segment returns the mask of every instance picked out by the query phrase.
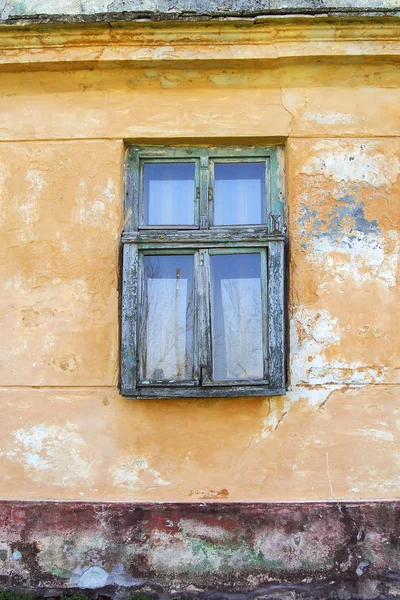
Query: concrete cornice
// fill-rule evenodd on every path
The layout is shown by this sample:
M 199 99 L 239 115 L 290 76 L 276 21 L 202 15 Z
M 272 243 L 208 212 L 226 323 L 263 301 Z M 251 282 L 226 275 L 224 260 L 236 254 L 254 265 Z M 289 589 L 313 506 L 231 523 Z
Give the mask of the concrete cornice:
M 276 19 L 267 18 L 250 21 L 242 20 L 207 23 L 203 22 L 123 22 L 67 25 L 55 24 L 51 26 L 38 25 L 29 27 L 9 26 L 0 29 L 0 68 L 38 66 L 48 63 L 67 63 L 112 65 L 127 64 L 141 66 L 148 63 L 190 61 L 194 63 L 223 61 L 232 64 L 243 61 L 261 62 L 291 59 L 302 60 L 309 58 L 351 60 L 366 56 L 371 60 L 398 58 L 400 54 L 400 19 L 384 18 L 371 20 L 366 18 L 344 20 L 332 18 L 319 19 L 295 18 Z

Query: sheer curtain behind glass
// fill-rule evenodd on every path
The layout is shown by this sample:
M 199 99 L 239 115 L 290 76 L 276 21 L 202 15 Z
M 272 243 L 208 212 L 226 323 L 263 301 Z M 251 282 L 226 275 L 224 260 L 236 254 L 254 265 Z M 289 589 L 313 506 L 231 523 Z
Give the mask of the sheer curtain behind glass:
M 183 255 L 158 256 L 144 256 L 145 288 L 143 328 L 143 343 L 141 349 L 142 374 L 144 379 L 156 381 L 167 380 L 187 380 L 193 378 L 193 255 Z
M 212 332 L 213 362 L 213 380 L 263 379 L 263 353 L 260 254 L 256 253 L 252 254 L 235 254 L 213 255 L 210 258 L 211 268 Z
M 195 221 L 194 211 L 195 191 L 195 163 L 172 163 L 164 162 L 162 163 L 145 163 L 144 168 L 144 217 L 146 225 L 193 225 Z
M 265 220 L 264 208 L 265 188 L 265 162 L 244 162 L 242 163 L 215 163 L 214 168 L 214 225 L 235 225 L 262 224 Z

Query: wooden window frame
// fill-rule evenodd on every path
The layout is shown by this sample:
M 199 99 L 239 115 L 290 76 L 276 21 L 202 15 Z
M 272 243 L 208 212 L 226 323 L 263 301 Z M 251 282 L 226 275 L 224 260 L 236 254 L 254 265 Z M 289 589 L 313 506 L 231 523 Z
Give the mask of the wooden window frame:
M 121 352 L 120 392 L 123 396 L 134 398 L 218 397 L 268 396 L 285 394 L 285 251 L 286 239 L 283 154 L 283 147 L 206 147 L 128 146 L 125 169 L 125 225 L 122 237 L 123 250 Z M 179 254 L 180 252 L 194 254 L 194 278 L 196 287 L 194 336 L 195 354 L 195 378 L 192 383 L 139 382 L 139 347 L 140 291 L 142 276 L 139 258 L 143 254 Z M 264 354 L 264 380 L 212 381 L 210 285 L 209 253 L 231 253 L 248 252 L 261 253 L 261 272 Z M 159 226 L 143 225 L 143 166 L 145 162 L 176 162 L 196 161 L 196 224 L 192 226 Z M 258 225 L 213 226 L 212 222 L 213 206 L 213 166 L 215 162 L 247 162 L 252 161 L 266 161 L 265 209 L 265 223 Z

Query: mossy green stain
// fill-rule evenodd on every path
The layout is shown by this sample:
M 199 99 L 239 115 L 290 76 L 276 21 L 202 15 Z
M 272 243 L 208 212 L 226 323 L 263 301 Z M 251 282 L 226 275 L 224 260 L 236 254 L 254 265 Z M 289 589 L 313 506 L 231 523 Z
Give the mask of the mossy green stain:
M 281 559 L 275 560 L 269 560 L 260 552 L 255 551 L 251 546 L 246 543 L 234 542 L 217 543 L 213 541 L 182 535 L 182 538 L 190 545 L 194 555 L 199 560 L 193 565 L 189 565 L 185 562 L 186 571 L 197 571 L 202 568 L 204 572 L 211 572 L 216 570 L 215 559 L 218 558 L 220 562 L 220 570 L 227 571 L 232 570 L 232 564 L 239 560 L 241 564 L 241 569 L 250 570 L 260 570 L 264 568 L 283 570 L 284 566 Z
M 58 568 L 56 567 L 51 570 L 51 573 L 56 576 L 64 579 L 68 579 L 73 576 L 73 575 L 72 571 L 66 569 Z

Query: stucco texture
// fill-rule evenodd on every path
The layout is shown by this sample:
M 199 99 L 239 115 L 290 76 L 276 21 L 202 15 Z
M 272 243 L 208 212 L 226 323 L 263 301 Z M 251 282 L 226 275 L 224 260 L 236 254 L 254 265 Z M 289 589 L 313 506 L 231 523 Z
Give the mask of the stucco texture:
M 377 56 L 377 39 L 346 40 L 346 49 L 332 41 L 299 39 L 302 58 L 296 59 L 296 33 L 291 44 L 265 41 L 269 54 L 259 45 L 216 45 L 219 62 L 196 62 L 197 53 L 207 53 L 205 30 L 194 26 L 191 45 L 176 50 L 180 57 L 174 65 L 175 47 L 156 42 L 145 50 L 147 64 L 126 61 L 133 35 L 121 47 L 121 63 L 115 46 L 100 52 L 86 41 L 46 45 L 39 51 L 0 47 L 0 288 L 0 467 L 3 498 L 156 501 L 256 501 L 389 499 L 399 496 L 400 352 L 398 317 L 400 308 L 399 265 L 400 170 L 399 69 L 393 58 L 398 41 L 380 45 L 384 58 Z M 125 141 L 165 143 L 285 143 L 289 247 L 290 387 L 284 398 L 131 401 L 120 397 L 117 390 L 119 355 L 119 245 L 123 222 L 124 145 Z M 213 40 L 239 34 L 225 28 Z M 280 61 L 275 57 L 290 50 L 293 57 Z

